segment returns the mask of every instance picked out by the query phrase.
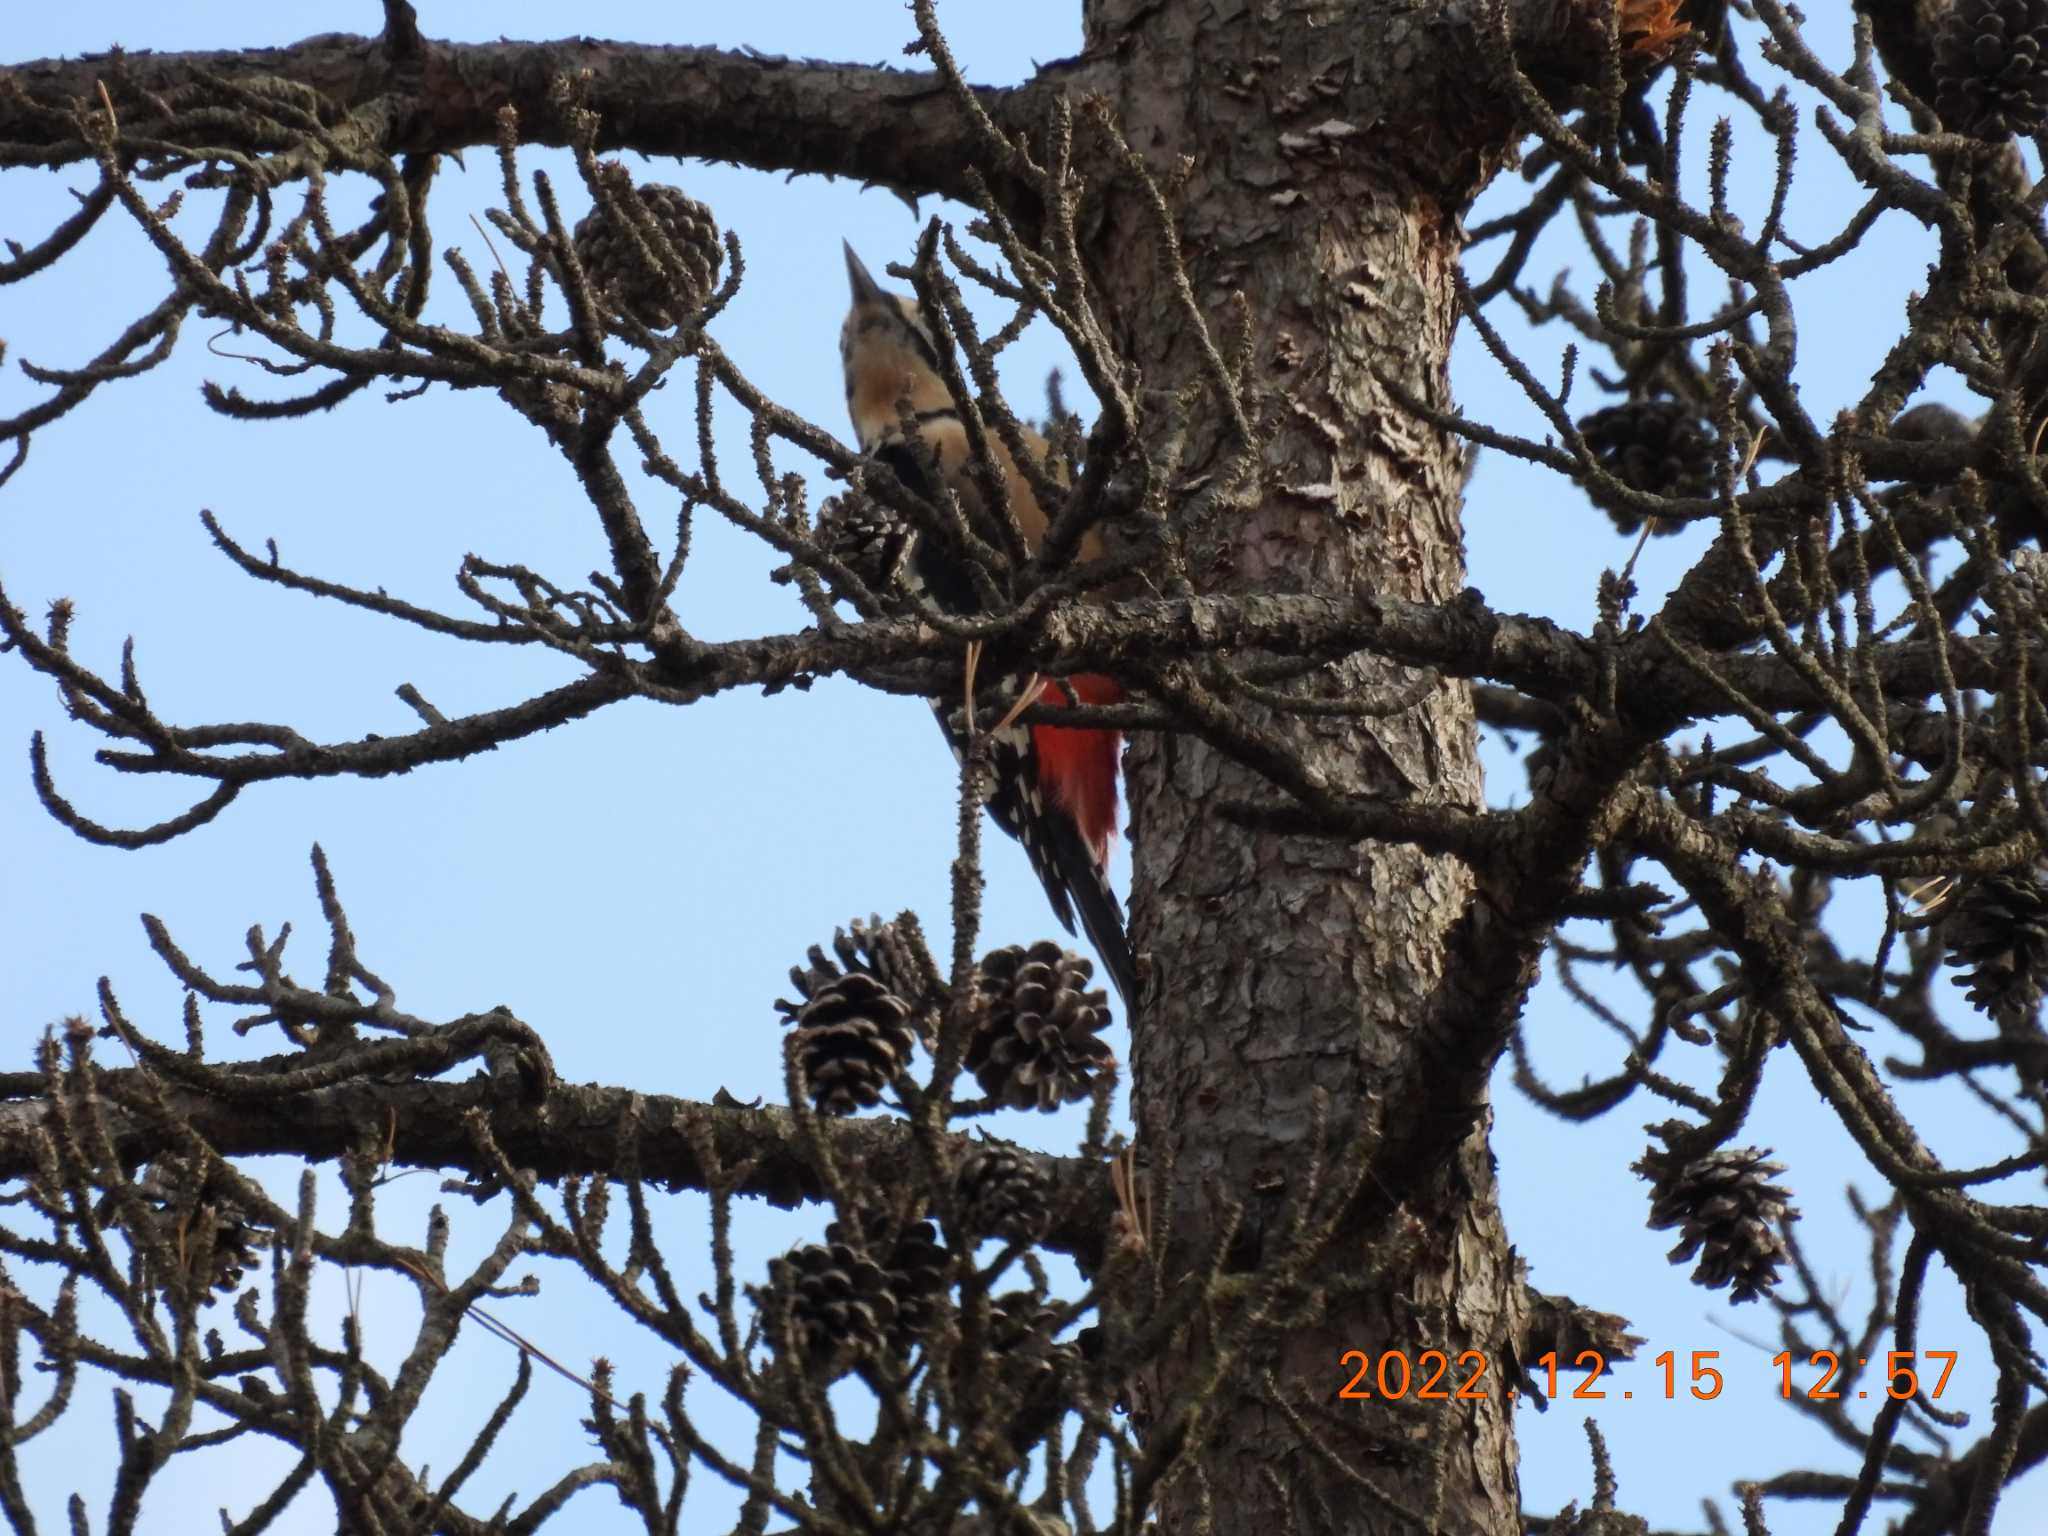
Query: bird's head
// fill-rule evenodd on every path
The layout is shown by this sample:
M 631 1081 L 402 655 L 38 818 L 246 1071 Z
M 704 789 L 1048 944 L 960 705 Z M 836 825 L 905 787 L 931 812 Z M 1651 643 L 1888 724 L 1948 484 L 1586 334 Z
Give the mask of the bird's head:
M 900 435 L 899 402 L 906 400 L 919 416 L 950 412 L 954 405 L 938 370 L 937 349 L 913 298 L 883 290 L 848 244 L 845 252 L 853 300 L 842 328 L 841 347 L 850 417 L 862 450 L 870 451 L 887 438 Z

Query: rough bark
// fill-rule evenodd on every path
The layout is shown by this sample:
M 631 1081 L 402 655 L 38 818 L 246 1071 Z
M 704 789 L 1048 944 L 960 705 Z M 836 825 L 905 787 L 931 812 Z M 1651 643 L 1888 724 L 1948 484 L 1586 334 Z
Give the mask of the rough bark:
M 1438 80 L 1405 72 L 1421 42 L 1392 8 L 1357 7 L 1334 29 L 1313 4 L 1281 4 L 1235 13 L 1104 0 L 1089 9 L 1089 46 L 1130 56 L 1114 105 L 1127 135 L 1161 173 L 1188 167 L 1177 210 L 1199 302 L 1221 333 L 1234 287 L 1250 299 L 1250 394 L 1264 495 L 1185 528 L 1195 584 L 1207 592 L 1377 593 L 1440 603 L 1462 588 L 1459 447 L 1397 407 L 1376 374 L 1433 403 L 1446 403 L 1460 207 L 1480 160 L 1449 144 L 1419 155 Z M 1371 1146 L 1442 975 L 1445 933 L 1471 889 L 1462 865 L 1404 847 L 1247 833 L 1213 814 L 1218 801 L 1257 796 L 1255 777 L 1196 739 L 1143 738 L 1130 754 L 1137 936 L 1149 973 L 1135 1051 L 1141 1143 L 1168 1177 L 1174 1270 L 1201 1269 L 1212 1249 L 1228 1246 L 1227 1270 L 1280 1262 L 1300 1240 L 1288 1224 L 1347 1170 L 1346 1153 Z M 1433 1405 L 1334 1401 L 1343 1350 L 1481 1351 L 1496 1372 L 1515 1329 L 1513 1272 L 1482 1127 L 1395 1211 L 1378 1198 L 1368 1163 L 1356 1197 L 1302 1269 L 1303 1290 L 1319 1297 L 1271 1349 L 1229 1376 L 1207 1432 L 1203 1479 L 1179 1479 L 1165 1492 L 1163 1527 L 1182 1529 L 1206 1503 L 1218 1530 L 1403 1530 L 1418 1512 L 1463 1532 L 1520 1530 L 1512 1408 L 1500 1399 Z M 1469 690 L 1449 685 L 1391 720 L 1290 723 L 1335 786 L 1394 801 L 1476 809 L 1481 791 Z M 1154 275 L 1153 251 L 1139 221 L 1107 212 L 1094 251 L 1150 385 L 1172 391 L 1198 378 L 1201 359 Z M 1369 1488 L 1331 1465 L 1269 1400 L 1272 1391 L 1292 1404 L 1328 1404 L 1315 1432 L 1372 1467 Z M 1169 1417 L 1201 1363 L 1186 1338 L 1160 1364 L 1155 1412 Z M 1220 422 L 1192 450 L 1189 474 L 1224 473 Z M 1384 686 L 1387 674 L 1353 662 L 1349 681 Z

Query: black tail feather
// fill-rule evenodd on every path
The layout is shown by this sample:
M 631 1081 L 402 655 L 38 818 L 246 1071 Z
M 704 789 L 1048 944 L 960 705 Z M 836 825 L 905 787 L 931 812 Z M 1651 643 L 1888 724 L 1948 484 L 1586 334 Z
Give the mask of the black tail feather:
M 1106 869 L 1099 865 L 1073 822 L 1063 816 L 1045 817 L 1043 856 L 1032 858 L 1056 914 L 1070 933 L 1075 931 L 1074 917 L 1078 913 L 1080 928 L 1095 948 L 1128 1016 L 1134 1007 L 1138 989 L 1134 958 L 1122 906 L 1109 883 Z
M 1134 1010 L 1138 988 L 1135 961 L 1122 908 L 1102 873 L 1097 871 L 1093 880 L 1083 882 L 1075 888 L 1074 895 L 1082 926 L 1097 950 L 1122 1003 L 1128 1021 Z

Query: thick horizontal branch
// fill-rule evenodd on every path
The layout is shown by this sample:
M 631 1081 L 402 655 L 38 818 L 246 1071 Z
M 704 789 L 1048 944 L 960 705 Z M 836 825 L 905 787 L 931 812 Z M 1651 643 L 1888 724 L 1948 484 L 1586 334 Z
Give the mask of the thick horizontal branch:
M 718 1170 L 746 1169 L 733 1192 L 789 1210 L 828 1198 L 791 1112 L 780 1106 L 723 1106 L 618 1087 L 554 1084 L 540 1103 L 527 1102 L 508 1080 L 479 1073 L 466 1081 L 381 1081 L 369 1075 L 307 1091 L 229 1098 L 181 1087 L 146 1068 L 95 1069 L 95 1083 L 116 1153 L 137 1166 L 183 1143 L 161 1128 L 169 1116 L 226 1158 L 277 1155 L 328 1163 L 361 1146 L 365 1126 L 379 1128 L 378 1148 L 392 1167 L 447 1171 L 487 1188 L 497 1170 L 464 1123 L 472 1113 L 487 1117 L 493 1142 L 511 1163 L 549 1184 L 565 1178 L 618 1179 L 630 1168 L 650 1186 L 703 1191 L 713 1182 L 706 1152 Z M 1087 1274 L 1101 1266 L 1117 1209 L 1107 1163 L 1027 1152 L 1050 1179 L 1052 1223 L 1041 1246 L 1072 1256 Z M 909 1121 L 880 1116 L 820 1121 L 818 1127 L 848 1188 L 879 1187 L 896 1179 L 920 1157 Z M 41 1167 L 39 1147 L 49 1122 L 39 1074 L 0 1074 L 0 1182 L 33 1177 Z M 1594 1330 L 1612 1358 L 1626 1358 L 1634 1341 L 1623 1320 L 1528 1288 L 1526 1314 L 1537 1321 L 1522 1340 L 1531 1355 Z M 149 1113 L 129 1113 L 121 1103 L 147 1103 Z
M 573 80 L 580 104 L 601 118 L 597 147 L 734 162 L 765 169 L 847 176 L 914 194 L 963 195 L 977 142 L 963 115 L 932 73 L 797 60 L 709 48 L 632 44 L 584 38 L 468 44 L 423 40 L 395 47 L 378 38 L 327 33 L 283 48 L 173 53 L 112 53 L 23 63 L 0 72 L 17 90 L 0 90 L 0 149 L 35 152 L 45 164 L 85 159 L 90 153 L 47 108 L 77 101 L 96 102 L 103 81 L 118 100 L 176 97 L 214 79 L 257 90 L 279 79 L 314 89 L 346 118 L 335 138 L 358 154 L 450 153 L 497 142 L 500 109 L 517 110 L 523 142 L 567 145 L 571 131 L 554 82 Z M 1012 128 L 1032 124 L 1051 93 L 1074 85 L 1078 70 L 1054 66 L 1028 87 L 977 92 L 995 120 Z M 207 120 L 205 143 L 249 154 L 277 152 L 257 121 L 222 114 Z
M 147 1101 L 180 1121 L 226 1159 L 279 1154 L 325 1163 L 360 1145 L 365 1125 L 388 1128 L 384 1147 L 393 1166 L 448 1170 L 482 1182 L 495 1172 L 463 1123 L 473 1111 L 487 1117 L 493 1139 L 513 1164 L 550 1183 L 566 1177 L 616 1177 L 629 1167 L 653 1185 L 706 1189 L 706 1147 L 721 1167 L 753 1164 L 737 1191 L 787 1209 L 826 1198 L 787 1108 L 724 1107 L 623 1088 L 557 1084 L 535 1105 L 482 1072 L 464 1081 L 380 1081 L 363 1076 L 306 1091 L 227 1097 L 179 1086 L 146 1068 L 117 1068 L 96 1073 L 117 1150 L 125 1161 L 144 1162 L 170 1145 L 150 1115 L 124 1112 L 114 1104 Z M 909 1123 L 898 1118 L 827 1121 L 821 1126 L 843 1170 L 855 1185 L 870 1168 L 878 1181 L 915 1158 Z M 37 1141 L 47 1122 L 47 1105 L 39 1095 L 0 1103 L 0 1180 L 32 1176 L 37 1170 Z M 1095 1175 L 1100 1191 L 1094 1207 L 1076 1216 L 1058 1246 L 1098 1250 L 1113 1206 L 1107 1176 Z M 0 1086 L 23 1094 L 41 1086 L 32 1074 L 0 1078 Z M 1078 1187 L 1084 1171 L 1075 1164 L 1066 1170 Z
M 1111 605 L 1067 602 L 1028 617 L 993 620 L 981 628 L 984 676 L 1007 668 L 1055 673 L 1165 664 L 1194 657 L 1266 652 L 1300 661 L 1331 661 L 1361 653 L 1459 678 L 1502 683 L 1535 700 L 1566 706 L 1603 686 L 1602 658 L 1592 639 L 1541 617 L 1498 613 L 1470 589 L 1449 604 L 1427 604 L 1367 593 L 1344 599 L 1296 594 L 1243 594 L 1125 601 Z M 898 619 L 701 646 L 692 653 L 689 676 L 663 680 L 692 693 L 750 684 L 777 687 L 832 673 L 864 674 L 871 668 L 932 656 L 935 636 L 913 620 Z M 1654 633 L 1631 634 L 1613 653 L 1616 701 L 1624 719 L 1660 734 L 1691 720 L 1718 718 L 1731 712 L 1727 692 L 1698 676 Z M 1826 703 L 1799 669 L 1767 652 L 1713 655 L 1720 679 L 1762 708 L 1781 711 L 1811 709 Z M 1890 696 L 1924 701 L 1941 688 L 1941 656 L 1931 644 L 1909 640 L 1874 648 L 1870 672 Z M 1945 654 L 1958 687 L 2000 687 L 2003 665 L 1997 640 L 1950 637 Z

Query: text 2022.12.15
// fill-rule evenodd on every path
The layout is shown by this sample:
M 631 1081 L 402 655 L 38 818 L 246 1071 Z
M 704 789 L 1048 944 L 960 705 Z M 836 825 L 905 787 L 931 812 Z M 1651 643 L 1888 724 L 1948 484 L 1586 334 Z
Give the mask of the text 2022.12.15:
M 1504 1396 L 1515 1397 L 1522 1372 L 1494 1372 L 1484 1352 L 1467 1349 L 1454 1356 L 1439 1350 L 1370 1352 L 1355 1348 L 1342 1353 L 1339 1364 L 1353 1372 L 1337 1393 L 1340 1399 L 1476 1400 L 1493 1395 L 1495 1381 L 1505 1381 Z M 1818 1374 L 1802 1388 L 1793 1376 L 1797 1365 L 1789 1350 L 1774 1356 L 1779 1396 L 1789 1398 L 1798 1390 L 1813 1401 L 1884 1396 L 1905 1400 L 1923 1391 L 1922 1375 L 1938 1362 L 1940 1372 L 1925 1390 L 1930 1400 L 1942 1397 L 1958 1358 L 1957 1350 L 1891 1351 L 1882 1357 L 1883 1381 L 1859 1387 L 1856 1372 L 1880 1364 L 1879 1358 L 1857 1358 L 1846 1375 L 1843 1358 L 1831 1351 L 1815 1351 L 1804 1364 Z M 1576 1400 L 1634 1399 L 1637 1391 L 1596 1384 L 1612 1372 L 1600 1351 L 1587 1350 L 1565 1363 L 1554 1350 L 1536 1358 L 1545 1397 L 1564 1395 Z M 1652 1359 L 1662 1378 L 1641 1396 L 1674 1400 L 1682 1394 L 1701 1400 L 1719 1399 L 1726 1384 L 1718 1350 L 1697 1350 L 1683 1356 L 1668 1349 Z

